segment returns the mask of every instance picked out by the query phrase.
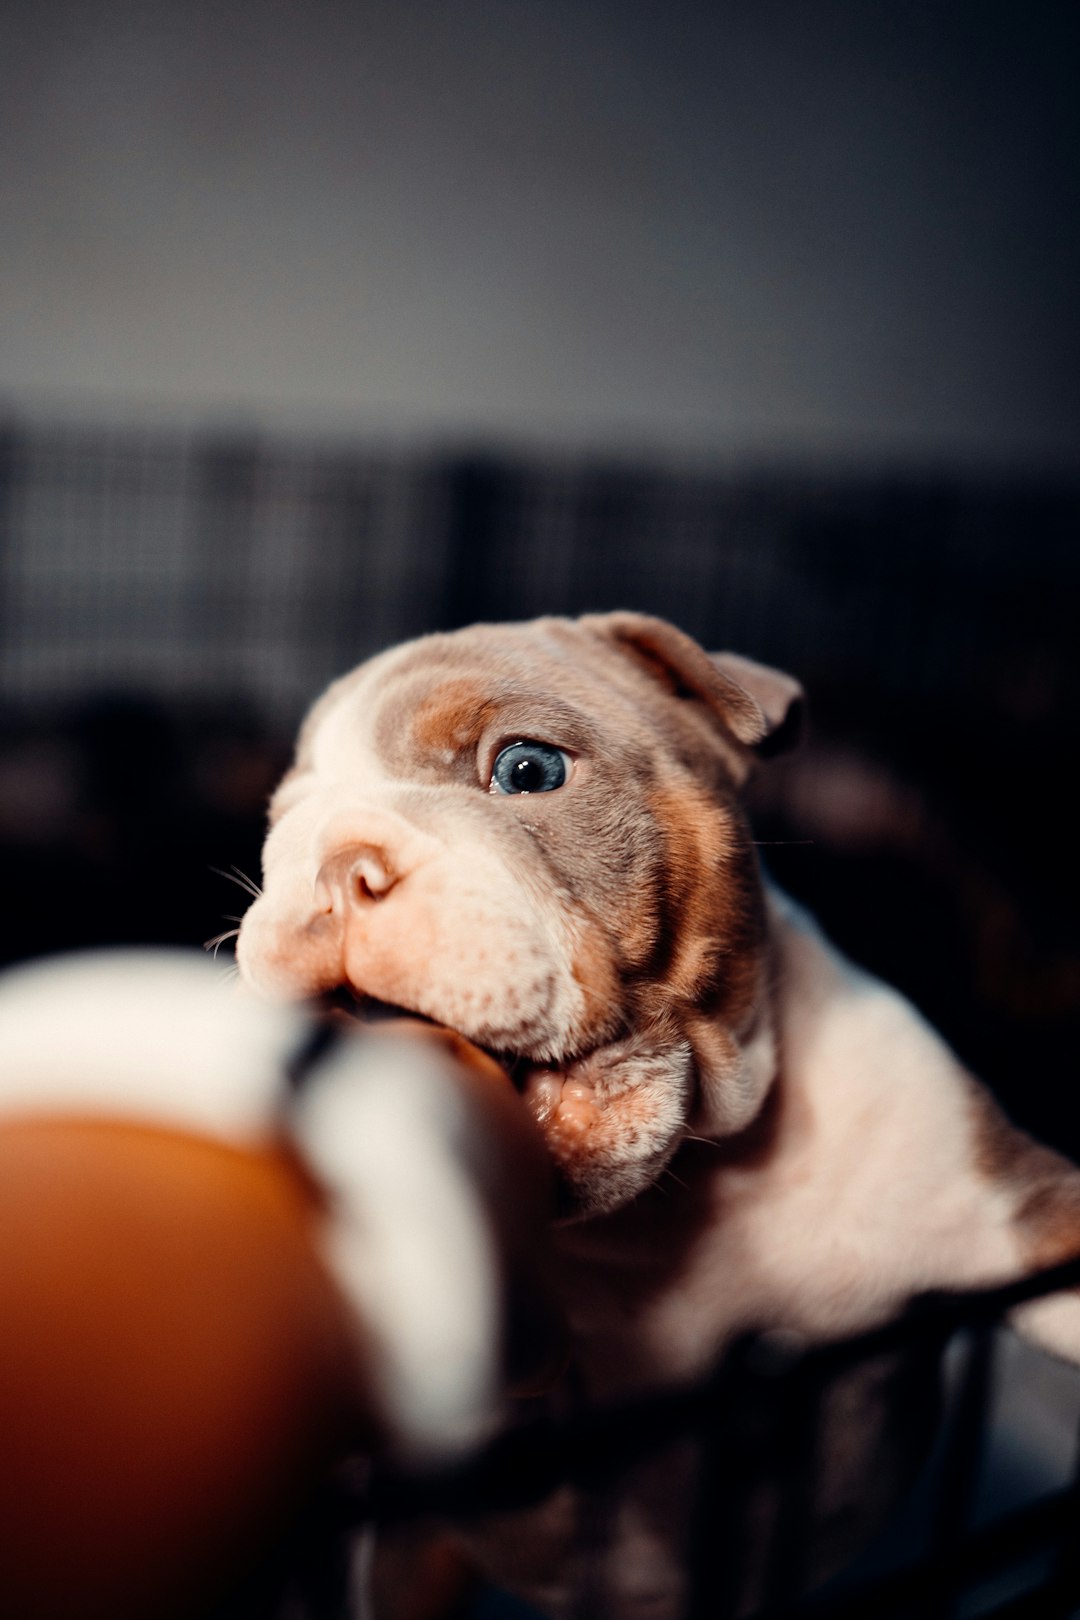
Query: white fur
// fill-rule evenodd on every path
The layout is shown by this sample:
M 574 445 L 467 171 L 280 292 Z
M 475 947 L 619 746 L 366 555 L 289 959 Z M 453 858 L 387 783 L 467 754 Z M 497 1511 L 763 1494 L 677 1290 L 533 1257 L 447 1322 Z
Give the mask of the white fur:
M 332 1196 L 334 1216 L 326 1235 L 326 1253 L 381 1351 L 377 1370 L 399 1448 L 423 1456 L 475 1442 L 491 1418 L 495 1393 L 499 1311 L 495 1257 L 488 1222 L 476 1192 L 461 1170 L 460 1148 L 469 1127 L 459 1098 L 447 1084 L 442 1064 L 428 1051 L 371 1039 L 358 1056 L 345 1050 L 332 1057 L 318 1083 L 300 1096 L 294 1124 L 298 1142 Z
M 123 949 L 43 959 L 8 971 L 0 981 L 0 1110 L 108 1114 L 214 1135 L 244 1145 L 264 1139 L 278 1115 L 282 1057 L 300 1037 L 304 1019 L 295 1008 L 263 1006 L 241 987 L 228 986 L 210 960 L 193 951 Z
M 712 1214 L 688 1256 L 663 1254 L 671 1234 L 643 1207 L 624 1218 L 565 1228 L 560 1237 L 571 1281 L 574 1315 L 592 1378 L 611 1391 L 640 1382 L 647 1365 L 649 1382 L 691 1375 L 709 1365 L 718 1345 L 743 1328 L 775 1325 L 818 1337 L 853 1331 L 885 1318 L 921 1289 L 1001 1282 L 1025 1270 L 1008 1194 L 976 1173 L 969 1080 L 946 1047 L 904 998 L 844 960 L 793 903 L 774 893 L 769 900 L 778 958 L 775 1006 L 784 1098 L 776 1142 L 762 1157 L 710 1165 L 706 1146 L 696 1171 Z M 633 1357 L 612 1356 L 612 1342 L 635 1286 L 617 1257 L 632 1250 L 649 1289 L 633 1304 L 638 1348 Z
M 267 887 L 245 914 L 237 943 L 237 959 L 248 982 L 263 995 L 295 998 L 329 989 L 348 978 L 376 997 L 410 1007 L 462 1031 L 485 1046 L 527 1052 L 538 1060 L 557 1056 L 557 1042 L 576 1029 L 583 1016 L 583 995 L 573 971 L 576 924 L 546 894 L 527 884 L 471 813 L 470 795 L 447 798 L 445 790 L 397 783 L 361 749 L 356 772 L 325 779 L 303 777 L 288 789 L 287 809 L 268 834 L 263 859 Z M 385 845 L 408 880 L 378 903 L 377 926 L 354 928 L 323 940 L 318 935 L 320 913 L 328 909 L 320 894 L 320 871 L 337 852 L 368 842 Z M 507 981 L 514 985 L 514 1005 L 508 1004 Z

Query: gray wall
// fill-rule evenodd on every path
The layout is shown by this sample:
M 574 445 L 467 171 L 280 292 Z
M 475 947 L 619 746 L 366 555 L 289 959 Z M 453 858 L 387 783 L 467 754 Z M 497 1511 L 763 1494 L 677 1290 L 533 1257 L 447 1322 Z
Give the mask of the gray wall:
M 1076 465 L 1080 433 L 1077 376 L 1079 77 L 1075 5 L 907 0 L 486 0 L 5 0 L 0 20 L 0 408 L 44 414 L 154 416 L 684 454 L 934 460 L 1025 467 Z

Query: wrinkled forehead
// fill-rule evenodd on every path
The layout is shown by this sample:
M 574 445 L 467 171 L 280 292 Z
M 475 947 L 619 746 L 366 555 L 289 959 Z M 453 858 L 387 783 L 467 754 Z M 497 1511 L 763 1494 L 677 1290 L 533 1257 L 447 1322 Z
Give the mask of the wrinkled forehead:
M 572 747 L 594 744 L 603 736 L 627 740 L 640 726 L 639 702 L 618 678 L 622 660 L 598 647 L 574 625 L 557 621 L 545 624 L 475 626 L 460 632 L 426 637 L 380 655 L 339 683 L 312 715 L 302 750 L 312 765 L 334 762 L 357 747 L 374 754 L 386 768 L 401 768 L 419 755 L 461 752 L 469 748 L 495 724 Z

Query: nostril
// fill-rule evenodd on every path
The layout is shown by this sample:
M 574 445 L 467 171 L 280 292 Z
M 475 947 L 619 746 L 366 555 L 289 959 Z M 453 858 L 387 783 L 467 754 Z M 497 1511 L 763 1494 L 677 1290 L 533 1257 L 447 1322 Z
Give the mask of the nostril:
M 356 852 L 351 871 L 351 877 L 355 890 L 362 898 L 379 899 L 392 888 L 397 881 L 397 875 L 391 867 L 384 851 L 374 846 L 363 846 Z
M 371 902 L 381 899 L 400 880 L 386 852 L 376 845 L 351 845 L 330 857 L 319 870 L 315 883 L 315 900 L 317 908 L 325 913 L 346 911 L 358 902 Z

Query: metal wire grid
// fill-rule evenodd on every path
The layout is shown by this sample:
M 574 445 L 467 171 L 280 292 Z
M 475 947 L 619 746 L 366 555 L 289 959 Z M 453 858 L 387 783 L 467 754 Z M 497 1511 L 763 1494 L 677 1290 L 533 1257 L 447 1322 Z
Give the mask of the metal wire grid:
M 486 619 L 626 606 L 666 615 L 712 645 L 733 645 L 822 680 L 833 668 L 866 673 L 884 692 L 985 693 L 1010 672 L 1072 669 L 1073 628 L 1080 603 L 1080 491 L 944 480 L 738 472 L 706 474 L 571 461 L 447 455 L 145 432 L 0 426 L 0 695 L 17 702 L 62 698 L 75 691 L 131 685 L 178 695 L 245 694 L 281 726 L 330 678 L 384 644 L 429 629 Z

